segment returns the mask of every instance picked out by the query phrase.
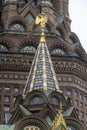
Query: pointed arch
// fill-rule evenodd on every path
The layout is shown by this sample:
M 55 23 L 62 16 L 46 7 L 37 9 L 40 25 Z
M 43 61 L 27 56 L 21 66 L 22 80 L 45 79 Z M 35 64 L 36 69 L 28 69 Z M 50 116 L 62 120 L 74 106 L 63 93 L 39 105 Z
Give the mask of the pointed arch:
M 32 25 L 33 27 L 35 19 L 38 14 L 38 12 L 37 8 L 36 8 L 32 5 L 32 1 L 31 4 L 29 1 L 26 6 L 20 11 L 20 16 L 24 18 L 26 21 L 28 25 L 28 29 L 29 31 Z

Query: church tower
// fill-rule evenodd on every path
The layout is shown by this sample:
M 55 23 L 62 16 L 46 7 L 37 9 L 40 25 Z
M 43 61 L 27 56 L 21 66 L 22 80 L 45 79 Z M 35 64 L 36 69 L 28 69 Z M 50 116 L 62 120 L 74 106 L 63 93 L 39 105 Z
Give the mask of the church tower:
M 68 11 L 69 4 L 69 0 L 2 0 L 0 6 L 1 19 L 0 22 L 0 122 L 3 124 L 8 122 L 7 114 L 10 118 L 11 115 L 9 113 L 15 110 L 18 103 L 19 103 L 20 104 L 18 110 L 20 110 L 31 115 L 32 112 L 36 114 L 38 112 L 43 109 L 44 115 L 40 115 L 48 121 L 50 119 L 51 125 L 57 113 L 57 108 L 59 108 L 59 104 L 57 107 L 54 103 L 57 102 L 57 98 L 62 101 L 64 100 L 63 112 L 65 112 L 65 118 L 68 108 L 71 112 L 75 107 L 76 111 L 73 112 L 70 122 L 75 116 L 76 120 L 78 118 L 87 126 L 87 94 L 87 55 L 81 44 L 81 43 L 78 37 L 75 33 L 71 31 L 71 20 L 69 16 L 69 9 Z M 46 42 L 43 44 L 39 42 L 41 31 L 40 26 L 35 24 L 35 19 L 41 12 L 45 13 L 48 17 L 48 21 L 45 27 L 45 34 Z M 15 114 L 15 121 L 12 117 L 8 124 L 12 124 L 21 118 L 21 114 L 23 118 L 24 116 L 22 112 L 18 117 Z M 39 84 L 37 79 L 38 75 L 38 68 L 42 76 L 40 80 L 44 87 L 39 88 Z M 44 101 L 43 104 L 45 105 L 37 104 L 37 108 L 31 104 L 40 102 Z M 19 96 L 16 101 L 15 107 L 14 109 L 13 101 Z M 51 107 L 49 102 L 54 102 Z M 21 97 L 24 89 L 24 94 L 25 96 Z M 43 58 L 46 62 L 41 63 Z M 34 100 L 34 93 L 37 96 Z M 27 97 L 25 102 L 23 97 Z M 55 106 L 55 110 L 53 110 L 52 106 Z M 65 119 L 67 125 L 69 121 Z M 47 107 L 48 111 L 44 111 Z M 20 103 L 22 100 L 24 104 Z M 43 67 L 44 65 L 45 71 L 44 71 Z M 47 93 L 46 90 L 50 90 Z M 48 70 L 50 70 L 48 75 Z M 40 60 L 40 56 L 42 57 Z M 75 119 L 74 122 L 75 125 Z M 27 85 L 26 83 L 27 80 Z M 28 99 L 33 99 L 31 100 Z
M 45 33 L 44 35 L 45 30 L 45 26 L 48 20 L 47 21 L 47 16 L 46 14 L 42 12 L 36 18 L 36 25 L 40 26 L 41 34 L 40 38 L 40 42 L 37 48 L 32 64 L 27 80 L 24 90 L 22 95 L 19 95 L 16 99 L 14 104 L 14 108 L 12 112 L 10 113 L 5 113 L 5 123 L 7 123 L 3 126 L 0 126 L 2 128 L 10 130 L 62 130 L 74 130 L 72 129 L 86 130 L 86 129 L 82 122 L 79 120 L 75 110 L 73 107 L 70 107 L 70 103 L 63 95 L 60 90 L 57 80 L 55 72 L 53 68 L 53 66 L 48 48 L 46 44 Z M 62 105 L 63 103 L 63 107 Z

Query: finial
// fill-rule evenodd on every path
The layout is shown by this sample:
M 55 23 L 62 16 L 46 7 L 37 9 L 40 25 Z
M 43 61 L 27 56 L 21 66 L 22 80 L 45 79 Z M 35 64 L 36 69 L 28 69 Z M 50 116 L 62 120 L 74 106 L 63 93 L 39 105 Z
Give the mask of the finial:
M 45 42 L 45 34 L 44 33 L 45 29 L 45 25 L 47 22 L 47 15 L 46 14 L 42 12 L 43 13 L 40 13 L 36 18 L 36 22 L 35 20 L 36 25 L 40 25 L 41 33 L 40 43 L 41 42 Z

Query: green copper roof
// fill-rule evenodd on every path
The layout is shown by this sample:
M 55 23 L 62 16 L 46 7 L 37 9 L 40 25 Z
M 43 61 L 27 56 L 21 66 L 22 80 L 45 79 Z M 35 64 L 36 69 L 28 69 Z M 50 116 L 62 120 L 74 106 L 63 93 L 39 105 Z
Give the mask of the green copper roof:
M 11 125 L 8 130 L 14 130 L 15 125 Z
M 11 117 L 11 114 L 9 113 L 5 113 L 5 123 L 6 125 Z
M 31 115 L 31 112 L 21 105 L 19 105 L 19 106 L 23 112 L 27 115 Z
M 8 125 L 0 125 L 0 130 L 14 130 L 15 125 L 10 125 L 12 126 Z
M 30 71 L 29 75 L 24 91 L 24 95 L 25 95 L 29 92 L 33 90 L 53 90 L 60 91 L 56 77 L 56 75 L 54 71 L 52 63 L 48 49 L 46 43 L 42 42 L 44 43 L 41 42 L 38 47 L 33 61 L 31 70 Z
M 63 113 L 63 116 L 68 117 L 66 116 L 70 116 L 74 108 L 75 107 L 71 107 Z

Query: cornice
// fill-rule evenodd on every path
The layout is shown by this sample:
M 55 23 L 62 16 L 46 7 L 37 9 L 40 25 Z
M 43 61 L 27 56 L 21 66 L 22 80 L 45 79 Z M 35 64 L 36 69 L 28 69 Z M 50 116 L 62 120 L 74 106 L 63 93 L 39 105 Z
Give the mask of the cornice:
M 79 57 L 73 56 L 67 56 L 69 55 L 65 56 L 64 55 L 62 56 L 54 55 L 56 56 L 52 55 L 51 54 L 53 61 L 62 61 L 60 60 L 65 61 L 67 61 L 79 63 L 81 65 L 85 67 L 87 67 L 87 61 L 86 61 L 83 59 Z
M 54 65 L 54 70 L 55 68 L 56 73 L 61 74 L 72 74 L 77 76 L 78 77 L 82 78 L 83 80 L 87 81 L 87 62 L 77 57 L 69 56 L 52 56 L 52 60 Z M 19 72 L 17 71 L 22 72 L 20 71 L 25 72 L 29 72 L 30 70 L 30 69 L 34 55 L 24 54 L 26 55 L 22 54 L 10 53 L 11 54 L 7 53 L 9 54 L 0 54 L 1 55 L 0 58 L 0 70 L 3 71 L 12 71 Z M 69 67 L 67 67 L 66 63 L 70 64 L 69 65 Z M 62 63 L 65 65 L 61 66 L 61 64 Z M 58 64 L 56 67 L 55 64 Z M 72 63 L 73 65 L 73 66 L 71 65 Z M 78 67 L 79 66 L 81 67 Z

